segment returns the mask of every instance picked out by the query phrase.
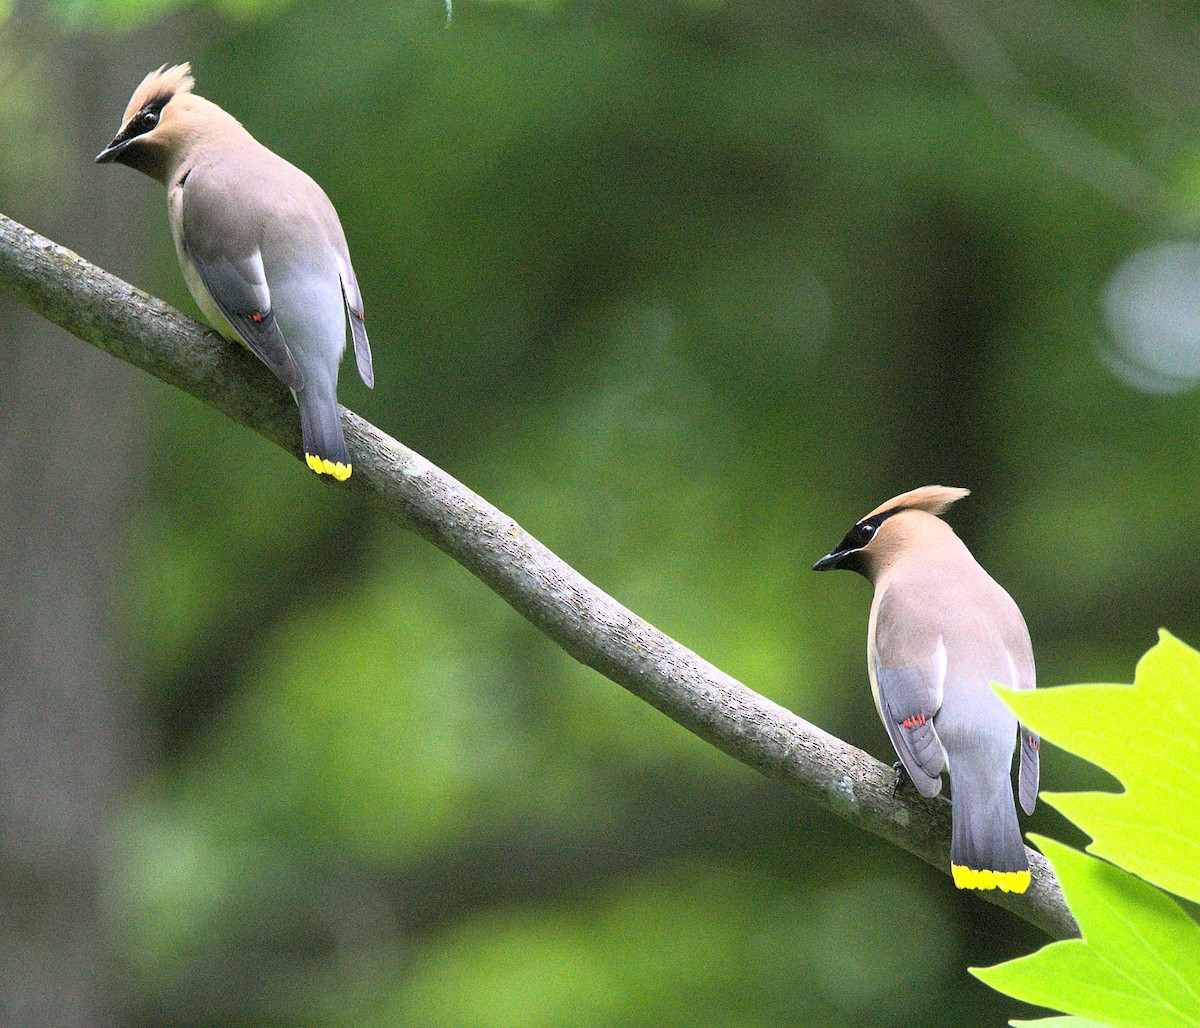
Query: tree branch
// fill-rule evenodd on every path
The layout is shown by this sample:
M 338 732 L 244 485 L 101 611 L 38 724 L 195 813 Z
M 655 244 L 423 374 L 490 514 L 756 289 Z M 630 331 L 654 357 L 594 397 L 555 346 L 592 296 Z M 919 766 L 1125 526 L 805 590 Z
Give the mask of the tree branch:
M 546 548 L 510 518 L 437 467 L 348 410 L 343 413 L 355 470 L 348 487 L 380 504 L 395 521 L 428 540 L 463 565 L 572 656 L 648 702 L 694 734 L 765 775 L 782 782 L 826 808 L 948 872 L 950 822 L 948 801 L 894 793 L 892 769 L 754 692 L 623 607 Z M 298 421 L 287 393 L 255 358 L 171 307 L 94 266 L 67 250 L 0 214 L 0 288 L 77 337 L 185 391 L 300 458 Z M 1056 939 L 1079 934 L 1050 865 L 1037 852 L 1029 851 L 1033 883 L 1023 897 L 988 891 L 978 895 L 1007 908 Z

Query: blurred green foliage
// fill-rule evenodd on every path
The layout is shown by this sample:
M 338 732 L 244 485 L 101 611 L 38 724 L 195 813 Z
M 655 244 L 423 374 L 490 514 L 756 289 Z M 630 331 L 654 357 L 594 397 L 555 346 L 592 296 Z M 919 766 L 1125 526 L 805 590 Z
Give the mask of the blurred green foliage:
M 344 374 L 340 399 L 486 496 L 622 602 L 749 685 L 885 760 L 892 752 L 870 702 L 863 661 L 868 591 L 854 578 L 821 581 L 806 570 L 864 512 L 898 491 L 935 480 L 973 489 L 954 525 L 1028 616 L 1043 685 L 1117 677 L 1163 623 L 1185 639 L 1200 639 L 1194 535 L 1200 407 L 1195 391 L 1147 393 L 1131 386 L 1104 316 L 1105 288 L 1123 260 L 1162 239 L 1190 239 L 1200 109 L 1188 94 L 1200 21 L 1192 9 L 1018 3 L 987 14 L 1026 89 L 997 111 L 916 7 L 734 2 L 457 4 L 448 30 L 440 4 L 48 4 L 23 52 L 23 92 L 0 96 L 0 118 L 65 100 L 55 59 L 97 32 L 131 32 L 141 62 L 86 151 L 47 137 L 38 150 L 85 176 L 133 173 L 89 166 L 141 74 L 164 61 L 192 60 L 198 89 L 322 183 L 339 209 L 365 297 L 379 385 L 369 393 Z M 146 482 L 120 547 L 127 567 L 118 630 L 142 690 L 136 726 L 151 756 L 115 827 L 106 902 L 124 987 L 139 1023 L 537 1025 L 995 1024 L 1021 1011 L 965 972 L 1034 949 L 1037 934 L 1001 910 L 954 893 L 946 877 L 781 793 L 555 649 L 458 566 L 192 400 L 149 386 Z M 1095 191 L 1052 132 L 1022 131 L 1049 109 L 1145 168 L 1162 192 L 1119 203 Z M 160 187 L 144 180 L 128 219 L 153 226 L 137 283 L 194 313 L 173 256 Z M 1044 785 L 1095 785 L 1095 772 L 1047 746 Z M 0 174 L 14 217 L 36 185 L 3 147 Z M 1063 822 L 1042 809 L 1033 824 L 1060 835 Z

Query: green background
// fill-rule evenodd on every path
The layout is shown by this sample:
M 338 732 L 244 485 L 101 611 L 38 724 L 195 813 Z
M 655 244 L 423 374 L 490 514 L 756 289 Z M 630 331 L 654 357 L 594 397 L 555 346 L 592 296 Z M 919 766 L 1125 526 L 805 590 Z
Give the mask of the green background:
M 366 302 L 378 386 L 369 393 L 345 363 L 339 399 L 488 498 L 606 591 L 749 686 L 886 761 L 893 758 L 866 686 L 863 648 L 870 589 L 857 577 L 808 572 L 855 520 L 892 494 L 931 481 L 973 489 L 948 519 L 1027 615 L 1043 685 L 1129 679 L 1159 625 L 1198 641 L 1196 497 L 1200 491 L 1200 248 L 1193 219 L 1200 106 L 1200 12 L 1192 5 L 974 5 L 632 0 L 457 4 L 449 28 L 439 4 L 307 3 L 19 5 L 0 30 L 0 210 L 194 314 L 171 248 L 162 187 L 126 169 L 94 166 L 138 80 L 159 63 L 191 60 L 198 90 L 323 184 L 340 212 Z M 212 411 L 42 325 L 0 299 L 0 434 L 8 467 L 0 574 L 0 875 L 5 1012 L 29 1022 L 209 1025 L 994 1025 L 1035 1011 L 989 991 L 965 971 L 1029 952 L 1044 940 L 1014 916 L 953 889 L 947 877 L 751 773 L 563 654 L 448 558 Z M 1101 783 L 1081 762 L 1047 746 L 1042 785 L 1058 790 Z M 1029 824 L 1069 842 L 1079 839 L 1044 805 Z

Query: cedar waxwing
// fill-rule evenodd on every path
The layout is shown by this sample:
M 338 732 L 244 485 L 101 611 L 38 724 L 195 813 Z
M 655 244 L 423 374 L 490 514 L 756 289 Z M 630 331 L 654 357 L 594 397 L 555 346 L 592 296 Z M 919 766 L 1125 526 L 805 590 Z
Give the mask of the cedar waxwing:
M 313 471 L 343 481 L 352 474 L 336 397 L 339 364 L 345 348 L 347 310 L 360 374 L 368 387 L 373 386 L 372 362 L 360 293 L 339 219 L 328 197 L 310 177 L 257 142 L 232 115 L 192 92 L 194 82 L 187 63 L 150 72 L 133 93 L 116 136 L 95 161 L 122 163 L 164 183 L 168 191 L 168 213 L 176 250 L 188 288 L 208 321 L 227 339 L 244 343 L 289 388 L 298 404 L 306 462 Z
M 940 515 L 969 490 L 928 485 L 890 499 L 857 523 L 832 552 L 815 563 L 814 570 L 845 568 L 863 574 L 875 587 L 868 628 L 868 671 L 875 703 L 903 767 L 922 796 L 932 797 L 940 793 L 942 769 L 949 770 L 952 806 L 951 872 L 957 887 L 1025 892 L 1031 877 L 1015 809 L 1011 778 L 1012 756 L 1020 725 L 990 687 L 993 682 L 1019 689 L 1035 688 L 1034 660 L 1026 623 L 1010 595 L 987 574 Z M 1033 813 L 1038 789 L 1040 743 L 1036 735 L 1021 730 L 1020 803 L 1027 814 Z

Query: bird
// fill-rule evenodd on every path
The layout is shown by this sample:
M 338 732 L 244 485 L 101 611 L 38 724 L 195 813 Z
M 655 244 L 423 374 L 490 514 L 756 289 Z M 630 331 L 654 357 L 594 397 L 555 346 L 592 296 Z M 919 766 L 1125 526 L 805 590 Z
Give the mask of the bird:
M 97 163 L 117 162 L 144 173 L 166 185 L 170 228 L 185 282 L 205 318 L 226 339 L 246 345 L 290 390 L 298 406 L 306 464 L 314 471 L 344 482 L 353 473 L 336 398 L 338 370 L 346 345 L 346 321 L 348 316 L 358 370 L 366 386 L 373 387 L 374 376 L 361 293 L 354 273 L 343 228 L 328 195 L 308 175 L 258 142 L 231 114 L 195 93 L 190 64 L 184 63 L 151 71 L 134 90 L 114 139 L 94 158 Z
M 1018 822 L 1012 783 L 1012 757 L 1020 735 L 1019 801 L 1026 814 L 1033 814 L 1038 791 L 1040 739 L 1023 727 L 992 690 L 991 682 L 1017 689 L 1035 689 L 1035 666 L 1030 636 L 1023 616 L 1011 596 L 984 570 L 941 515 L 970 490 L 929 485 L 892 497 L 857 522 L 831 552 L 817 561 L 812 570 L 848 569 L 863 575 L 874 587 L 867 637 L 868 675 L 877 709 L 899 758 L 898 779 L 906 773 L 921 795 L 934 798 L 942 790 L 942 770 L 948 770 L 952 807 L 951 874 L 957 888 L 1025 892 L 1030 883 L 1029 866 Z

